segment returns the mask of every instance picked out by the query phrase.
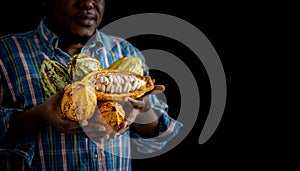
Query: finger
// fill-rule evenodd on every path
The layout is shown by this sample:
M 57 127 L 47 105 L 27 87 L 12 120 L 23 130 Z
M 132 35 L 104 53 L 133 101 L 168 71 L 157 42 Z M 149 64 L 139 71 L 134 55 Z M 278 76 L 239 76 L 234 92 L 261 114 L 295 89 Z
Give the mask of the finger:
M 80 128 L 81 130 L 82 127 L 79 123 L 75 122 L 71 122 L 73 123 L 66 123 L 64 127 L 67 128 L 69 129 L 67 130 L 79 129 Z
M 96 128 L 96 125 L 90 126 L 92 125 L 84 127 L 83 126 L 83 130 L 87 137 L 89 137 L 95 140 L 97 140 L 97 139 L 105 137 L 105 135 L 107 131 L 106 127 L 102 125 L 99 126 L 99 124 Z
M 74 134 L 82 132 L 82 128 L 78 122 L 70 121 L 64 120 L 66 121 L 59 121 L 53 124 L 53 127 L 57 130 L 64 133 L 76 133 Z
M 128 129 L 129 131 L 129 125 L 126 125 L 126 127 L 120 128 L 118 132 L 119 136 L 120 135 L 127 131 Z
M 120 124 L 120 129 L 118 130 L 127 129 L 132 122 L 127 119 L 125 119 L 125 121 Z
M 94 130 L 99 131 L 106 131 L 107 127 L 106 129 L 105 125 L 101 124 L 94 123 L 90 123 L 89 125 L 82 127 L 84 130 L 91 131 L 96 131 Z
M 130 112 L 129 113 L 125 119 L 124 123 L 124 127 L 125 127 L 133 123 L 135 120 L 138 114 L 140 113 L 139 110 L 135 109 L 134 109 Z
M 63 90 L 65 91 L 71 84 L 69 84 L 65 86 Z
M 70 86 L 70 84 L 69 84 L 64 88 L 63 88 L 58 91 L 56 91 L 58 92 L 54 94 L 54 100 L 57 101 L 58 101 L 62 98 L 65 91 L 68 86 Z
M 119 125 L 120 126 L 120 130 L 121 129 L 128 127 L 128 121 L 126 120 Z
M 69 133 L 82 135 L 85 134 L 82 128 L 78 128 L 74 129 L 73 128 L 70 132 L 69 130 Z
M 94 132 L 92 133 L 87 133 L 87 137 L 88 137 L 98 142 L 100 142 L 102 138 L 105 138 L 107 134 L 105 133 L 107 132 Z
M 46 98 L 47 103 L 48 103 L 55 106 L 60 106 L 61 100 L 64 94 L 64 89 L 61 89 L 59 90 L 54 94 L 47 99 Z M 60 107 L 58 111 L 57 109 L 58 113 L 60 111 Z M 61 115 L 62 117 L 62 114 Z
M 84 131 L 87 136 L 89 137 L 100 138 L 104 137 L 104 134 L 106 134 L 106 131 L 98 130 L 94 129 L 96 130 L 85 131 L 87 130 Z
M 63 123 L 59 125 L 63 125 L 61 126 L 63 127 L 59 128 L 65 132 L 72 132 L 70 133 L 74 132 L 78 132 L 74 130 L 80 130 L 82 129 L 81 125 L 77 122 L 70 121 L 66 121 Z
M 146 95 L 146 97 L 151 94 L 156 94 L 163 93 L 165 90 L 165 86 L 163 85 L 154 85 L 154 88 L 150 91 L 146 92 L 143 96 L 140 97 L 145 97 Z
M 106 140 L 110 140 L 109 134 L 105 134 L 104 137 Z
M 116 132 L 112 132 L 110 135 L 109 133 L 108 140 L 111 140 L 117 137 L 118 133 Z
M 155 94 L 162 93 L 165 91 L 165 86 L 163 85 L 155 85 L 153 90 L 152 90 L 151 94 Z
M 135 108 L 140 109 L 144 108 L 145 104 L 146 105 L 145 101 L 141 100 L 137 100 L 129 97 L 127 97 L 127 99 L 130 103 L 131 101 L 132 106 Z

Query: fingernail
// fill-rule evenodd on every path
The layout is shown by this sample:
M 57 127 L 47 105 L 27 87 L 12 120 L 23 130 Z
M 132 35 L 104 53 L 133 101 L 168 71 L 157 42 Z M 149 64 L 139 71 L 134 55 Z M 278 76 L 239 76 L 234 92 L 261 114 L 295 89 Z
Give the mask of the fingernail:
M 109 135 L 107 134 L 105 134 L 105 136 L 106 140 L 110 141 Z
M 65 86 L 64 89 L 65 90 L 71 85 L 69 84 Z
M 87 120 L 83 120 L 82 122 L 82 126 L 87 126 L 88 125 L 88 121 Z
M 106 131 L 106 128 L 104 126 L 100 126 L 98 129 L 98 131 L 104 131 L 102 132 Z
M 126 102 L 128 101 L 128 97 L 123 97 L 123 101 Z

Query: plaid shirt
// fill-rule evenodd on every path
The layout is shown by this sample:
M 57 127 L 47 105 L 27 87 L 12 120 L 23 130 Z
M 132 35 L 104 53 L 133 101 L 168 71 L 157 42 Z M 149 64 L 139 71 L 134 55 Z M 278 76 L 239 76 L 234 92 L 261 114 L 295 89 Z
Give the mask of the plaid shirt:
M 50 127 L 42 130 L 38 130 L 35 134 L 19 142 L 7 146 L 2 143 L 5 139 L 5 135 L 8 129 L 12 116 L 18 112 L 22 111 L 44 102 L 45 99 L 40 81 L 39 71 L 41 64 L 44 59 L 49 59 L 57 61 L 66 66 L 70 56 L 58 47 L 59 38 L 46 27 L 43 19 L 36 30 L 21 34 L 8 35 L 0 38 L 0 146 L 0 170 L 15 170 L 19 171 L 24 170 L 67 170 L 71 171 L 78 170 L 102 170 L 113 171 L 111 170 L 126 171 L 131 170 L 130 151 L 132 147 L 129 142 L 134 142 L 137 151 L 145 153 L 153 152 L 162 149 L 168 141 L 177 134 L 181 124 L 168 116 L 166 104 L 153 95 L 149 100 L 153 109 L 162 114 L 160 121 L 160 136 L 150 139 L 143 139 L 130 130 L 110 142 L 104 139 L 100 142 L 96 142 L 90 139 L 77 135 L 61 133 Z M 120 58 L 127 56 L 139 56 L 145 62 L 144 58 L 138 50 L 128 42 L 120 38 L 107 35 L 101 32 L 97 31 L 93 39 L 82 49 L 82 53 L 88 54 L 94 57 L 100 61 L 104 69 Z M 144 74 L 148 75 L 148 68 L 144 64 Z

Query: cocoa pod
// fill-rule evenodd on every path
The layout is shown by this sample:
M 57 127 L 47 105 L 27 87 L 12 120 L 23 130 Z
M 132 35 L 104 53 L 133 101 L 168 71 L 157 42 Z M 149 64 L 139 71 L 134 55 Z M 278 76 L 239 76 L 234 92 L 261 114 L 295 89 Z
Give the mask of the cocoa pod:
M 44 59 L 41 65 L 41 67 L 39 71 L 39 73 L 41 80 L 42 87 L 44 91 L 44 94 L 46 98 L 49 97 L 54 94 L 59 90 L 63 88 L 70 83 L 71 83 L 71 80 L 65 67 L 66 66 L 64 66 L 56 61 L 47 59 Z
M 125 116 L 125 112 L 121 104 L 118 103 L 114 101 L 99 101 L 98 106 L 99 110 L 99 114 L 95 116 L 97 121 L 103 121 L 108 125 L 107 130 L 108 135 L 110 132 L 115 131 L 117 132 L 120 128 L 121 123 L 125 122 L 124 121 Z
M 98 70 L 100 71 L 95 71 L 89 74 L 82 79 L 83 82 L 86 82 L 95 88 L 96 95 L 98 100 L 120 100 L 124 97 L 138 98 L 142 96 L 146 93 L 150 91 L 154 88 L 154 83 L 150 76 L 144 76 L 137 74 L 133 72 L 117 70 Z
M 137 74 L 143 75 L 143 64 L 141 58 L 133 56 L 128 56 L 119 59 L 109 66 L 107 69 L 112 70 L 117 70 L 128 71 L 133 72 Z
M 79 121 L 86 120 L 92 117 L 95 111 L 97 104 L 97 98 L 93 87 L 83 82 L 78 81 L 71 84 L 65 89 L 63 96 L 61 100 L 61 109 L 64 116 L 64 117 L 74 121 Z
M 85 54 L 81 53 L 77 54 L 76 54 L 71 57 L 67 65 L 67 70 L 69 74 L 73 81 L 78 81 L 80 80 L 89 73 L 93 71 L 102 70 L 102 68 L 101 64 L 97 59 Z

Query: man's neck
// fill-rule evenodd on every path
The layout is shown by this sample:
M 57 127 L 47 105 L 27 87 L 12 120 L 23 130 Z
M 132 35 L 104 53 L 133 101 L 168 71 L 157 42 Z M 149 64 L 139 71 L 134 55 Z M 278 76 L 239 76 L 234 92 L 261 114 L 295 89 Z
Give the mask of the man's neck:
M 59 46 L 63 51 L 67 53 L 71 56 L 72 56 L 81 52 L 81 50 L 84 45 L 84 44 L 79 43 L 75 44 L 77 43 L 72 44 L 68 43 L 64 44 L 65 43 L 61 42 L 60 41 Z

